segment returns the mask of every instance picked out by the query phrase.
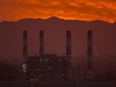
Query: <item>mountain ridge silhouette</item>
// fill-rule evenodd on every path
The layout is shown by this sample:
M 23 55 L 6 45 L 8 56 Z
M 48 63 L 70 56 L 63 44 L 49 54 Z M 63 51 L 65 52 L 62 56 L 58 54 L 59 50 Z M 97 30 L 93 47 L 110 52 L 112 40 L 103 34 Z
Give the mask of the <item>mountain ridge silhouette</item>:
M 109 22 L 101 20 L 93 20 L 89 21 L 81 20 L 76 20 L 72 19 L 74 20 L 69 19 L 65 19 L 59 18 L 55 16 L 51 16 L 51 17 L 45 19 L 41 18 L 23 18 L 16 21 L 1 21 L 0 23 L 4 22 L 2 23 L 7 22 L 12 22 L 16 23 L 14 22 L 27 21 L 40 21 L 38 20 L 43 21 L 45 21 L 50 20 L 51 21 L 53 20 L 60 21 L 58 20 L 62 21 L 60 20 L 65 21 L 71 21 L 84 22 L 89 22 L 87 23 L 95 22 L 99 22 L 106 23 L 115 24 L 116 22 L 116 21 L 111 23 L 112 22 Z

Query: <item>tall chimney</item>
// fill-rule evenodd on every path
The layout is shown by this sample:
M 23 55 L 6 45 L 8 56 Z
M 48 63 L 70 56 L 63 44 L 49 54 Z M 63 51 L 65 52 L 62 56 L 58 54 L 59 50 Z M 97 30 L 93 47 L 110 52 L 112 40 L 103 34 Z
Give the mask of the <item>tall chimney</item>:
M 27 63 L 28 51 L 27 42 L 28 44 L 27 37 L 27 31 L 23 31 L 23 63 L 22 68 L 23 66 L 23 73 L 24 71 L 23 76 L 23 80 L 26 81 L 27 79 L 26 73 L 27 69 Z
M 88 31 L 87 34 L 87 41 L 88 39 L 87 46 L 87 77 L 88 81 L 92 81 L 93 77 L 93 70 L 92 72 L 93 64 L 93 54 L 92 41 L 92 31 Z
M 71 77 L 71 31 L 66 31 L 66 55 L 68 63 L 69 72 L 68 72 L 70 79 Z
M 23 31 L 23 54 L 24 62 L 26 62 L 28 54 L 27 41 L 27 31 Z
M 42 56 L 44 55 L 44 32 L 42 31 L 40 31 L 40 46 L 39 55 Z

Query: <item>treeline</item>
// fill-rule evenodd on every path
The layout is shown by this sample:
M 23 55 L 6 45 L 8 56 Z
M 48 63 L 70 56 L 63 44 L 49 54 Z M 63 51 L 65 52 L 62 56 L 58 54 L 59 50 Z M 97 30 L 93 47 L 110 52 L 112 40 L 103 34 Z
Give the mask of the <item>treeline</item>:
M 4 63 L 0 63 L 0 81 L 16 81 L 21 79 L 21 73 L 22 73 L 20 69 L 21 68 L 16 67 L 16 66 Z

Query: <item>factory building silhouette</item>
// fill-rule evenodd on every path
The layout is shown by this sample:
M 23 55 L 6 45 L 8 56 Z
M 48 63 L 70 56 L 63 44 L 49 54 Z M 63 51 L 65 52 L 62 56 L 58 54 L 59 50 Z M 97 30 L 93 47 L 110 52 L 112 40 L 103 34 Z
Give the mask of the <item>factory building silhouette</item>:
M 39 56 L 28 56 L 28 36 L 27 31 L 23 31 L 23 61 L 24 59 L 23 64 L 24 79 L 30 81 L 43 81 L 50 80 L 48 81 L 53 80 L 59 80 L 70 81 L 72 78 L 72 70 L 71 55 L 72 57 L 71 48 L 71 31 L 67 30 L 69 31 L 66 31 L 66 55 L 60 56 L 55 55 L 57 54 L 46 54 L 44 50 L 44 32 L 42 31 L 40 31 L 40 41 L 39 52 Z M 92 31 L 88 31 L 87 34 L 88 43 L 87 46 L 87 75 L 88 81 L 91 81 L 92 79 Z

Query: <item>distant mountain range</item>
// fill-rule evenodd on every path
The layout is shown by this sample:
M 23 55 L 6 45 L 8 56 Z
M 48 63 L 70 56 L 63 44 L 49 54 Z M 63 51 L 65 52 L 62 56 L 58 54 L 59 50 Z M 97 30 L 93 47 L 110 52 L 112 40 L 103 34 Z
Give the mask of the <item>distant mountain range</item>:
M 66 30 L 71 30 L 72 34 L 72 52 L 74 55 L 78 55 L 85 56 L 87 52 L 86 53 L 87 47 L 87 32 L 88 30 L 92 30 L 93 32 L 93 51 L 94 55 L 116 55 L 116 22 L 112 23 L 104 22 L 106 21 L 97 20 L 91 21 L 73 20 L 66 20 L 60 19 L 56 17 L 50 17 L 52 18 L 44 19 L 38 19 L 28 18 L 22 19 L 18 21 L 14 22 L 13 21 L 9 22 L 6 21 L 0 22 L 0 54 L 1 60 L 10 60 L 8 58 L 8 57 L 13 58 L 9 61 L 17 61 L 17 58 L 19 61 L 22 56 L 22 34 L 23 30 L 27 30 L 28 32 L 28 50 L 29 55 L 34 55 L 39 54 L 39 31 L 42 30 L 45 32 L 45 52 L 48 53 L 56 53 L 62 55 L 60 54 L 65 54 L 65 44 L 66 34 L 65 36 Z

